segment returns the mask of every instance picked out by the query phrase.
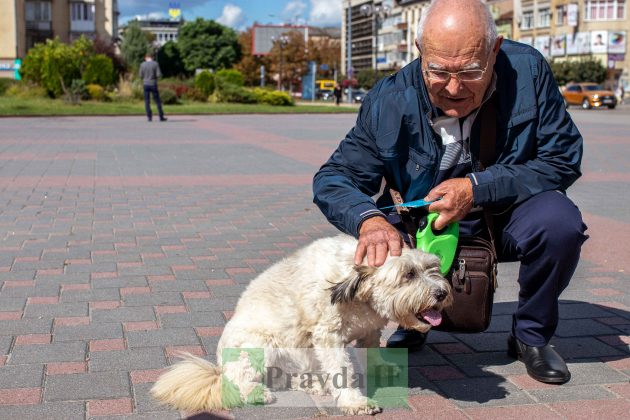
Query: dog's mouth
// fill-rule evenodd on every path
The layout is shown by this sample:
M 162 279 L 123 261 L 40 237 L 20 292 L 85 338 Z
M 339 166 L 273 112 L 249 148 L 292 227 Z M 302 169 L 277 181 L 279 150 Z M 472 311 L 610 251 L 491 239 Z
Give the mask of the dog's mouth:
M 429 324 L 433 327 L 440 325 L 442 321 L 442 315 L 440 311 L 436 309 L 433 308 L 423 311 L 418 314 L 418 319 L 423 322 L 425 322 Z

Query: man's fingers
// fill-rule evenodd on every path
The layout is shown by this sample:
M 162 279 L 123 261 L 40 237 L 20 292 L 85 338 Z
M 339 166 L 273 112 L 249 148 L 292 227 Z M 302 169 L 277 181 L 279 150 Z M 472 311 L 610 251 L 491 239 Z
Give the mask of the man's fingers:
M 371 244 L 370 243 L 367 247 L 367 255 L 368 265 L 370 266 L 374 266 L 374 262 L 376 258 L 376 249 L 375 245 Z
M 389 240 L 388 243 L 390 254 L 393 256 L 400 256 L 402 252 L 401 241 L 399 236 L 398 238 Z
M 441 230 L 447 226 L 449 221 L 448 217 L 443 214 L 440 214 L 434 222 L 433 225 L 433 229 L 437 231 Z
M 355 252 L 354 263 L 356 265 L 361 265 L 364 258 L 366 254 L 366 246 L 362 243 L 359 241 Z
M 388 247 L 387 243 L 380 243 L 376 245 L 375 257 L 374 262 L 374 266 L 378 267 L 384 264 L 385 261 L 388 254 Z

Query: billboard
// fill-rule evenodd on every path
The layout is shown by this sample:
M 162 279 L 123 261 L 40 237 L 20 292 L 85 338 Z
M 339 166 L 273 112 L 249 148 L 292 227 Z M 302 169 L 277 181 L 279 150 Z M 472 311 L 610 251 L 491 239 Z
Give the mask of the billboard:
M 519 42 L 520 42 L 527 45 L 533 46 L 533 37 L 529 36 L 525 37 L 521 37 L 519 40 Z
M 564 56 L 566 51 L 566 34 L 562 34 L 553 36 L 551 46 L 551 56 Z
M 626 31 L 609 31 L 608 46 L 608 53 L 619 54 L 624 54 L 626 51 Z
M 591 43 L 590 45 L 592 53 L 607 53 L 608 35 L 608 31 L 591 31 Z
M 586 54 L 590 53 L 590 32 L 578 32 L 572 35 L 570 34 L 567 35 L 566 44 L 567 54 L 572 55 L 577 55 Z
M 534 47 L 545 57 L 549 57 L 550 55 L 550 36 L 539 36 L 541 37 L 536 37 L 534 41 Z
M 259 25 L 255 24 L 253 27 L 252 46 L 252 55 L 268 55 L 273 46 L 274 39 L 278 39 L 280 36 L 288 34 L 288 33 L 297 31 L 304 35 L 305 42 L 307 40 L 308 34 L 308 26 L 276 25 Z

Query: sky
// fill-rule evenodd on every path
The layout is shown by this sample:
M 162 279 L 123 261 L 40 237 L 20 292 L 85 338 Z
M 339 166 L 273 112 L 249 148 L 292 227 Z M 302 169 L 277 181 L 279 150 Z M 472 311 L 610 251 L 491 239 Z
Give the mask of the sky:
M 260 24 L 308 24 L 314 26 L 341 26 L 341 0 L 118 0 L 120 15 L 119 23 L 122 24 L 134 18 L 168 18 L 169 3 L 178 3 L 183 16 L 187 21 L 199 17 L 216 20 L 224 25 L 237 30 L 243 30 L 256 22 Z

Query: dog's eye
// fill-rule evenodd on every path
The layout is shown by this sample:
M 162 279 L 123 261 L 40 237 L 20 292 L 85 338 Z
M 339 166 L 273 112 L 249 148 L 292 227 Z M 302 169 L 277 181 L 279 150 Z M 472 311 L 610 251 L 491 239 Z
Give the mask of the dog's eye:
M 417 275 L 416 271 L 414 270 L 410 270 L 404 275 L 404 279 L 406 280 L 410 280 L 414 279 Z

